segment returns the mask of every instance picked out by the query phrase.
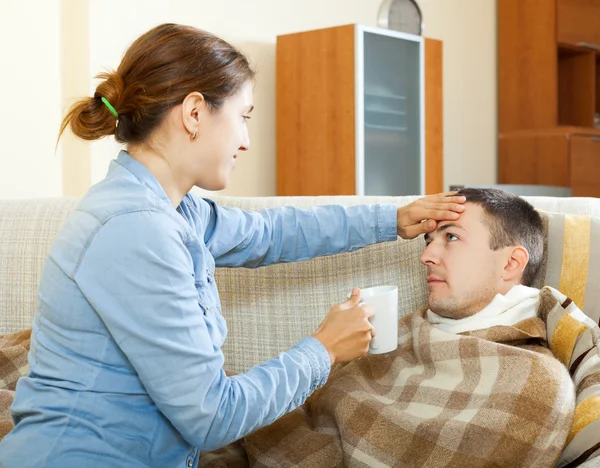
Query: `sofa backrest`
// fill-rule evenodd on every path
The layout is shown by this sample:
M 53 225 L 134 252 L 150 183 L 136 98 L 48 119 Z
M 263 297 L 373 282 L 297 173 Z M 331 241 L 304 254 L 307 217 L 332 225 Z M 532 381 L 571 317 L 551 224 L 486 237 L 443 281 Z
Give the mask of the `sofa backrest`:
M 538 278 L 534 285 L 540 288 L 545 285 L 554 287 L 570 298 L 589 317 L 598 323 L 600 319 L 600 217 L 594 216 L 559 213 L 541 212 L 546 229 L 544 262 Z
M 407 314 L 426 304 L 425 270 L 418 261 L 424 247 L 423 238 L 409 241 L 402 240 L 371 246 L 355 252 L 294 263 L 251 269 L 238 268 L 234 269 L 218 268 L 216 274 L 225 317 L 228 323 L 229 335 L 223 349 L 226 357 L 225 368 L 237 371 L 243 371 L 277 354 L 314 331 L 331 306 L 343 301 L 353 286 L 366 287 L 374 285 L 393 284 L 399 286 L 399 314 Z M 37 300 L 37 285 L 42 267 L 53 239 L 68 215 L 76 207 L 77 198 L 63 198 L 17 201 L 0 200 L 0 334 L 11 332 L 30 327 Z M 333 203 L 348 205 L 364 203 L 393 203 L 404 206 L 418 197 L 268 197 L 262 198 L 213 196 L 217 203 L 249 210 L 288 205 L 304 208 Z M 600 216 L 600 199 L 525 197 L 537 207 L 552 212 Z M 600 283 L 595 288 L 600 291 Z
M 230 331 L 223 349 L 226 357 L 225 368 L 242 371 L 276 355 L 315 330 L 331 306 L 344 300 L 353 286 L 365 287 L 388 284 L 399 285 L 399 315 L 409 314 L 426 305 L 425 270 L 418 260 L 425 247 L 423 237 L 412 240 L 401 240 L 375 245 L 350 253 L 318 258 L 302 262 L 264 267 L 256 270 L 240 269 L 218 269 L 217 276 L 223 309 Z M 258 210 L 270 207 L 290 205 L 302 208 L 333 203 L 348 205 L 367 203 L 394 203 L 400 206 L 410 203 L 418 197 L 370 197 L 338 196 L 334 197 L 276 197 L 254 198 L 223 197 L 216 199 L 218 203 L 247 210 Z M 524 197 L 540 210 L 556 213 L 566 213 L 597 216 L 600 220 L 600 199 L 578 198 Z M 540 284 L 545 283 L 546 272 L 557 268 L 557 255 L 547 257 L 555 263 L 546 262 Z M 558 250 L 558 240 L 553 238 L 551 248 Z M 600 278 L 598 283 L 589 289 L 600 289 Z M 553 226 L 560 222 L 553 216 Z M 559 281 L 551 286 L 559 287 Z M 551 279 L 556 282 L 556 274 Z
M 61 198 L 10 200 L 0 200 L 0 334 L 18 331 L 30 327 L 37 302 L 37 285 L 51 244 L 70 212 L 77 206 L 78 198 Z

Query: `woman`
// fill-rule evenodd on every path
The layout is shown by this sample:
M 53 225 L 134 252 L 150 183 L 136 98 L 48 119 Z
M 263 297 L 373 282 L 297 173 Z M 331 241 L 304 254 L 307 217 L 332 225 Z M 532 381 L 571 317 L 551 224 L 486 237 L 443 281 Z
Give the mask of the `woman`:
M 29 376 L 19 380 L 12 411 L 16 426 L 0 445 L 0 465 L 6 467 L 145 466 L 168 467 L 197 466 L 199 452 L 219 448 L 270 422 L 299 405 L 326 380 L 332 363 L 349 361 L 364 355 L 374 331 L 368 320 L 373 311 L 360 305 L 356 287 L 351 299 L 332 308 L 316 332 L 277 357 L 239 376 L 225 376 L 221 348 L 227 332 L 214 277 L 215 265 L 254 267 L 353 250 L 377 242 L 412 236 L 435 228 L 436 220 L 459 218 L 464 198 L 443 195 L 425 198 L 399 210 L 395 206 L 323 207 L 308 211 L 288 208 L 252 213 L 222 207 L 189 193 L 193 186 L 219 191 L 227 185 L 237 157 L 250 146 L 246 123 L 252 110 L 252 85 L 254 74 L 244 56 L 221 39 L 191 27 L 167 24 L 152 29 L 132 44 L 115 73 L 105 74 L 93 97 L 77 102 L 63 121 L 61 135 L 68 124 L 77 136 L 91 141 L 112 134 L 127 147 L 112 163 L 105 179 L 90 189 L 57 237 L 42 274 L 37 311 L 33 323 Z

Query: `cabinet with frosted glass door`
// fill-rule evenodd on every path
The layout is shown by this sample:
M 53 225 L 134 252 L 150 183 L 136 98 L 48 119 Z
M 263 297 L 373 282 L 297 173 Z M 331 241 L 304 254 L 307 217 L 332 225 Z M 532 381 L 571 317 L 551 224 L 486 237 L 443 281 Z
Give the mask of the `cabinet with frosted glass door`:
M 443 190 L 442 165 L 442 43 L 435 40 L 388 30 L 357 25 L 350 25 L 278 36 L 277 41 L 276 82 L 277 132 L 277 195 L 382 195 L 397 196 L 439 192 Z

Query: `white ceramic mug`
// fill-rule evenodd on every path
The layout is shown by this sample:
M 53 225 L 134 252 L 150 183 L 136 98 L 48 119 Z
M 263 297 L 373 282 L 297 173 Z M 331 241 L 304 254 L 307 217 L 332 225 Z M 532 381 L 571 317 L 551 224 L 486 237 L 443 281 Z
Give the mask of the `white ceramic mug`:
M 398 287 L 385 285 L 361 289 L 361 303 L 367 303 L 371 305 L 375 314 L 370 320 L 376 331 L 376 336 L 370 341 L 368 354 L 381 354 L 393 351 L 398 347 Z

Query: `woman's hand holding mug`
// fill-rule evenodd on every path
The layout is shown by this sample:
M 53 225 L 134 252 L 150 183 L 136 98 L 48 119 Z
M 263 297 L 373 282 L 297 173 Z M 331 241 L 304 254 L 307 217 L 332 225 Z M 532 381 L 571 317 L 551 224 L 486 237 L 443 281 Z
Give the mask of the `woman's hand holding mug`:
M 375 336 L 375 329 L 369 320 L 374 314 L 373 308 L 368 304 L 359 304 L 361 299 L 360 288 L 354 288 L 348 300 L 331 308 L 326 317 L 312 336 L 320 341 L 329 353 L 331 364 L 348 362 L 363 356 L 367 353 L 371 339 Z

